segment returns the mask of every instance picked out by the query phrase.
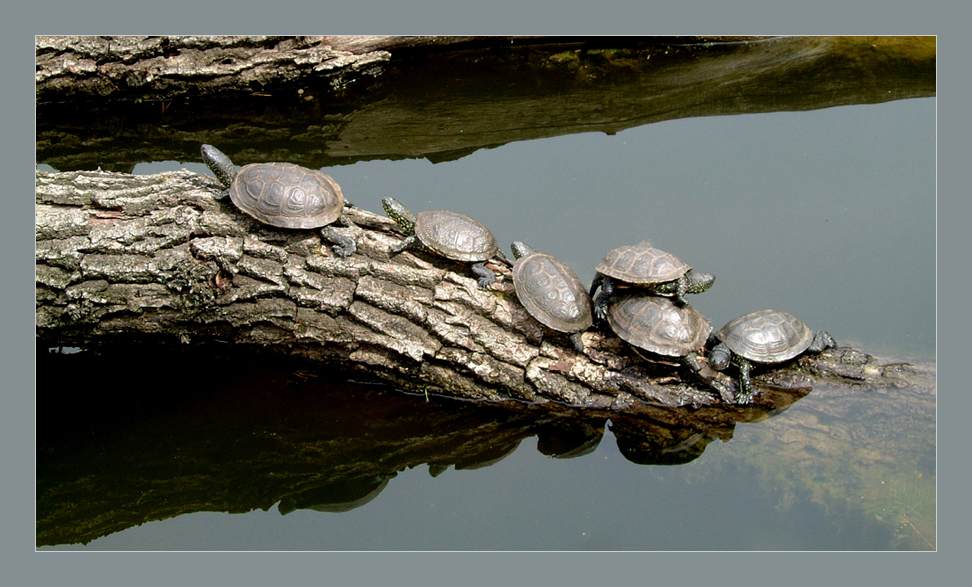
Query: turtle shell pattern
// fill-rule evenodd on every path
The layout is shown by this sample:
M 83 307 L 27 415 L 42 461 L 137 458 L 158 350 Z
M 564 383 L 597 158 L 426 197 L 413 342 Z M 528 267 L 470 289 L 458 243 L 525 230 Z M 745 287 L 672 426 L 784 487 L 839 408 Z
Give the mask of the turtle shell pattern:
M 786 312 L 773 310 L 763 310 L 738 317 L 728 323 L 716 333 L 716 337 L 725 343 L 731 351 L 749 360 L 762 363 L 773 363 L 785 361 L 793 358 L 805 351 L 813 341 L 814 335 L 810 328 L 798 318 Z
M 512 270 L 513 281 L 519 300 L 531 315 L 544 325 L 554 330 L 567 333 L 580 332 L 590 327 L 593 321 L 590 297 L 586 289 L 574 272 L 565 264 L 551 255 L 540 253 L 534 253 L 517 259 Z
M 691 267 L 672 254 L 643 243 L 638 245 L 623 246 L 610 251 L 596 267 L 596 271 L 606 276 L 625 282 L 633 284 L 649 284 L 666 282 L 677 279 L 686 273 Z
M 330 224 L 339 218 L 344 208 L 344 198 L 340 187 L 331 177 L 319 171 L 288 163 L 260 163 L 243 166 L 235 177 L 229 189 L 229 195 L 234 204 L 246 213 L 264 223 L 282 228 L 305 229 L 317 228 Z
M 608 322 L 615 333 L 622 339 L 635 346 L 660 355 L 681 357 L 701 348 L 705 344 L 712 329 L 708 319 L 697 310 L 690 306 L 678 307 L 669 298 L 647 295 L 629 295 L 611 306 L 608 313 Z
M 485 226 L 465 215 L 447 210 L 421 211 L 416 217 L 414 231 L 421 244 L 437 254 L 454 260 L 472 262 L 485 261 L 496 254 L 498 247 L 494 236 Z

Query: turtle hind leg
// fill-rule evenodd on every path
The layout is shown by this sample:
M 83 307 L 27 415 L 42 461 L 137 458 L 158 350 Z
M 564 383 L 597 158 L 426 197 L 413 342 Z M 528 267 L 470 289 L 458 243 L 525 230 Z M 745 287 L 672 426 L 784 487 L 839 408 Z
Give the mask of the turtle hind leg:
M 501 249 L 497 248 L 497 253 L 496 257 L 502 262 L 509 267 L 512 267 L 514 263 L 509 259 Z
M 820 352 L 828 348 L 832 348 L 837 346 L 836 342 L 830 334 L 822 330 L 816 332 L 813 340 L 808 348 L 809 351 L 814 352 Z
M 696 374 L 701 374 L 703 368 L 698 356 L 694 353 L 690 353 L 680 358 L 680 363 L 691 371 Z
M 484 262 L 478 262 L 471 265 L 471 271 L 476 275 L 479 287 L 484 289 L 496 281 L 496 276 L 494 272 L 487 268 Z
M 583 342 L 582 337 L 583 332 L 576 332 L 569 335 L 569 339 L 571 342 L 575 350 L 579 353 L 584 354 L 584 346 Z
M 355 241 L 352 237 L 343 235 L 339 233 L 330 226 L 326 226 L 321 229 L 321 235 L 324 240 L 331 243 L 333 252 L 342 258 L 346 258 L 353 254 L 357 250 Z

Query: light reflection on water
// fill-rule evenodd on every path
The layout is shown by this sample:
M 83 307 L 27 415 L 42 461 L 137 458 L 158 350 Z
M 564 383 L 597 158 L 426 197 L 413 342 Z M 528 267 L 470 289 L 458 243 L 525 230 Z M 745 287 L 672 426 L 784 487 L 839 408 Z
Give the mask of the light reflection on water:
M 613 136 L 586 134 L 516 143 L 436 165 L 423 160 L 362 162 L 330 170 L 355 205 L 380 211 L 380 197 L 394 196 L 414 209 L 448 207 L 483 221 L 505 247 L 515 239 L 562 258 L 586 281 L 607 249 L 648 239 L 700 269 L 717 274 L 716 286 L 692 301 L 717 327 L 737 315 L 768 307 L 787 310 L 865 352 L 933 359 L 935 335 L 935 99 L 919 99 L 814 111 L 676 120 L 627 130 Z M 915 454 L 903 454 L 891 414 L 866 409 L 901 391 L 873 395 L 873 404 L 819 388 L 781 416 L 737 427 L 731 442 L 712 442 L 700 458 L 677 467 L 637 466 L 622 457 L 609 433 L 592 454 L 562 461 L 540 455 L 532 438 L 502 461 L 479 470 L 447 471 L 433 479 L 423 466 L 400 472 L 370 504 L 341 514 L 298 509 L 282 517 L 276 509 L 234 515 L 197 513 L 129 529 L 90 543 L 89 549 L 647 549 L 853 549 L 930 548 L 934 546 L 934 397 L 926 399 L 924 418 L 913 424 Z M 848 401 L 860 403 L 857 410 L 826 414 Z

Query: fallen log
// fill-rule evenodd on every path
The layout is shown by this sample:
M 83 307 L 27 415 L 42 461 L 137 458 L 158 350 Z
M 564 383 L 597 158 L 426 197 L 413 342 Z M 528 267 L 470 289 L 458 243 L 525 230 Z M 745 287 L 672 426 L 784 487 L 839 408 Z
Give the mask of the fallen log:
M 89 348 L 149 341 L 192 348 L 230 345 L 239 349 L 256 349 L 387 381 L 406 391 L 501 403 L 523 403 L 580 408 L 593 413 L 643 415 L 670 421 L 689 418 L 722 422 L 743 420 L 793 402 L 812 388 L 811 374 L 854 385 L 889 385 L 904 382 L 908 369 L 881 367 L 874 358 L 853 349 L 839 348 L 762 373 L 755 383 L 763 386 L 752 407 L 734 406 L 735 385 L 727 375 L 704 368 L 701 381 L 672 363 L 645 359 L 612 334 L 594 330 L 583 333 L 584 353 L 575 352 L 567 336 L 545 328 L 527 313 L 515 296 L 508 264 L 496 259 L 491 265 L 501 278 L 487 290 L 480 289 L 463 265 L 417 252 L 389 256 L 388 248 L 400 239 L 392 220 L 355 207 L 346 209 L 356 226 L 335 229 L 356 239 L 359 252 L 344 260 L 322 246 L 318 231 L 285 230 L 261 225 L 216 196 L 223 190 L 214 178 L 184 170 L 145 176 L 95 171 L 53 173 L 36 171 L 36 322 L 38 343 L 43 347 L 74 346 Z
M 38 37 L 36 42 L 37 160 L 59 170 L 94 169 L 129 171 L 140 161 L 196 161 L 200 142 L 216 144 L 238 162 L 287 161 L 315 169 L 371 159 L 426 158 L 434 162 L 457 159 L 475 151 L 512 142 L 584 132 L 616 133 L 636 126 L 680 118 L 799 110 L 935 96 L 936 48 L 934 37 L 594 37 L 590 38 L 432 37 Z

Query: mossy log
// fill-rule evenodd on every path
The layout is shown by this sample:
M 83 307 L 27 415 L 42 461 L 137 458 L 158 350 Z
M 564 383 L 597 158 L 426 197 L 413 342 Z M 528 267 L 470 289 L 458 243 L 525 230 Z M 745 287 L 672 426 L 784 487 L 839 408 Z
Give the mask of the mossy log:
M 701 379 L 666 361 L 646 360 L 612 334 L 591 329 L 583 335 L 585 353 L 575 352 L 566 336 L 544 327 L 527 313 L 516 298 L 508 264 L 496 259 L 491 265 L 501 278 L 487 290 L 480 289 L 465 265 L 418 253 L 388 254 L 389 247 L 400 239 L 392 220 L 355 207 L 346 210 L 357 226 L 335 228 L 357 240 L 358 252 L 345 260 L 333 254 L 316 231 L 285 230 L 261 225 L 218 196 L 222 188 L 213 177 L 184 170 L 145 176 L 103 172 L 36 173 L 36 319 L 38 343 L 44 346 L 94 346 L 148 341 L 188 346 L 229 344 L 241 349 L 261 349 L 390 381 L 402 389 L 484 401 L 562 405 L 609 413 L 656 415 L 660 411 L 689 406 L 694 417 L 718 421 L 746 419 L 746 409 L 733 405 L 735 386 L 729 376 L 704 368 Z M 811 371 L 839 381 L 885 385 L 898 379 L 900 369 L 887 369 L 865 354 L 844 347 L 763 374 L 755 408 L 772 410 L 800 398 L 812 387 Z

